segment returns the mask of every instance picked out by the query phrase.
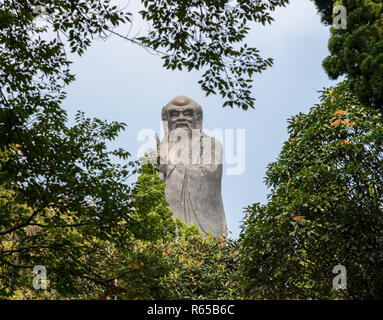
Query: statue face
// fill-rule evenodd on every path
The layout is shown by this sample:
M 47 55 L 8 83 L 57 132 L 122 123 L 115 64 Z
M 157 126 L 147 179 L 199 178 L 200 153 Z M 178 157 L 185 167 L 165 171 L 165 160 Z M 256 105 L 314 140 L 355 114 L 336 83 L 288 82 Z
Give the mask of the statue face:
M 198 123 L 196 117 L 196 112 L 195 108 L 191 105 L 182 106 L 170 105 L 167 110 L 168 114 L 168 125 L 170 131 L 181 128 L 187 129 L 191 131 L 193 129 L 197 129 Z

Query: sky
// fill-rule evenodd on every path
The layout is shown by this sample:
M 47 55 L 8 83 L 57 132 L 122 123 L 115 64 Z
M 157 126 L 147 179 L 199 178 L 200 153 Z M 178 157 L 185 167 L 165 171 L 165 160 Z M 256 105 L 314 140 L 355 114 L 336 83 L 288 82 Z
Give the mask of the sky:
M 143 148 L 144 141 L 139 141 L 138 137 L 146 132 L 161 132 L 161 109 L 165 104 L 178 95 L 187 95 L 202 106 L 204 115 L 203 126 L 210 131 L 216 129 L 233 133 L 235 142 L 241 129 L 245 133 L 244 170 L 236 170 L 238 174 L 233 175 L 226 169 L 236 167 L 225 160 L 222 183 L 222 195 L 230 237 L 238 238 L 243 220 L 245 207 L 257 202 L 266 204 L 269 191 L 264 183 L 267 165 L 277 159 L 283 144 L 288 139 L 287 130 L 287 119 L 301 112 L 306 112 L 319 101 L 319 90 L 336 84 L 328 78 L 320 64 L 328 54 L 327 44 L 330 33 L 329 27 L 323 26 L 312 2 L 308 0 L 291 0 L 287 7 L 277 9 L 273 15 L 275 21 L 269 26 L 253 26 L 246 41 L 248 45 L 257 47 L 264 58 L 273 57 L 274 66 L 261 74 L 256 74 L 252 95 L 256 98 L 255 109 L 244 111 L 238 109 L 222 108 L 223 100 L 218 96 L 211 95 L 207 97 L 197 83 L 203 72 L 171 71 L 164 69 L 160 58 L 118 37 L 112 37 L 104 41 L 96 40 L 82 57 L 72 57 L 72 72 L 76 75 L 76 79 L 67 89 L 68 96 L 64 102 L 64 107 L 72 120 L 77 110 L 84 111 L 88 117 L 92 117 L 127 123 L 127 130 L 121 133 L 113 145 L 129 151 L 133 159 L 137 159 L 139 150 Z M 145 31 L 146 25 L 137 19 L 131 34 Z M 130 1 L 129 10 L 135 11 L 138 7 L 139 0 Z M 155 146 L 154 134 L 146 141 L 148 145 Z M 224 135 L 223 145 L 225 153 L 228 141 Z M 234 156 L 241 145 L 234 143 Z

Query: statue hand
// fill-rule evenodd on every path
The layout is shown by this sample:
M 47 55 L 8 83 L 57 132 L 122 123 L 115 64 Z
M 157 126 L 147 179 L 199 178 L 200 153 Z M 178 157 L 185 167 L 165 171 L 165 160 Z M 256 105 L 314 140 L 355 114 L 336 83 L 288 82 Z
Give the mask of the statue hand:
M 160 157 L 160 141 L 158 136 L 156 132 L 155 135 L 155 136 L 157 148 L 157 157 Z

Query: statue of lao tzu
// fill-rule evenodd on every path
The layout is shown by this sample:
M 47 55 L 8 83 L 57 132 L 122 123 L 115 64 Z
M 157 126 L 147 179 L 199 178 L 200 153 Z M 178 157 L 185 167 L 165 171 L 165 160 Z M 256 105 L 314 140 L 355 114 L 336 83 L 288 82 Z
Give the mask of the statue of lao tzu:
M 203 112 L 201 106 L 190 98 L 183 96 L 178 96 L 169 102 L 162 110 L 162 119 L 165 131 L 164 139 L 160 142 L 156 134 L 157 150 L 151 152 L 151 158 L 156 160 L 156 164 L 160 175 L 166 186 L 166 198 L 175 216 L 180 219 L 188 225 L 194 224 L 205 234 L 211 232 L 213 236 L 227 236 L 227 227 L 221 192 L 222 173 L 223 169 L 222 160 L 222 146 L 220 142 L 212 137 L 207 136 L 202 129 Z

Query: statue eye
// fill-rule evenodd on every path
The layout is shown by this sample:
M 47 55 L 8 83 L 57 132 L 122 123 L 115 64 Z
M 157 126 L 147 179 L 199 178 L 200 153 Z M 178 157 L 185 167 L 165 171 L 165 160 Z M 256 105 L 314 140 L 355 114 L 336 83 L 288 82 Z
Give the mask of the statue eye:
M 189 110 L 187 110 L 184 112 L 184 116 L 192 116 L 193 115 L 193 111 Z
M 179 114 L 179 112 L 175 111 L 170 111 L 169 116 L 173 118 L 178 116 Z

